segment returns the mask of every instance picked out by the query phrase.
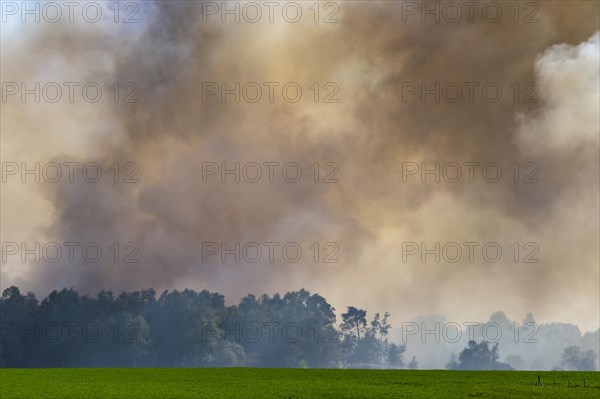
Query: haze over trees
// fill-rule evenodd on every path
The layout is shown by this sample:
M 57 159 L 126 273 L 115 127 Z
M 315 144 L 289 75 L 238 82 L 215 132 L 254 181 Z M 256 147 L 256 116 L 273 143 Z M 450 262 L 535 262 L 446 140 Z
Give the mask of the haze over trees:
M 350 305 L 341 315 L 322 296 L 303 290 L 279 295 L 245 296 L 237 305 L 227 306 L 223 295 L 206 291 L 165 291 L 159 295 L 153 289 L 115 294 L 105 289 L 94 296 L 81 295 L 73 289 L 56 290 L 40 301 L 31 293 L 23 293 L 15 286 L 5 289 L 0 298 L 0 367 L 207 367 L 212 366 L 366 368 L 486 368 L 543 369 L 596 370 L 600 330 L 582 334 L 576 326 L 564 323 L 536 324 L 530 313 L 521 324 L 511 321 L 501 312 L 493 313 L 488 323 L 496 323 L 502 333 L 495 342 L 485 338 L 486 323 L 474 326 L 470 335 L 464 330 L 459 340 L 447 341 L 455 336 L 442 327 L 452 325 L 442 316 L 426 317 L 410 322 L 421 330 L 405 337 L 401 333 L 405 323 L 398 321 L 392 326 L 390 313 L 376 314 L 370 319 L 365 310 Z M 495 335 L 496 328 L 487 328 L 487 338 Z M 436 324 L 440 333 L 435 337 Z
M 405 334 L 405 339 L 401 337 L 402 326 L 398 321 L 391 333 L 392 340 L 397 340 L 406 344 L 406 359 L 410 360 L 415 355 L 421 369 L 434 369 L 447 368 L 447 363 L 453 354 L 458 363 L 458 356 L 468 344 L 470 339 L 479 342 L 486 340 L 490 346 L 499 343 L 499 361 L 508 364 L 516 370 L 551 370 L 557 367 L 568 369 L 562 363 L 562 355 L 565 348 L 572 345 L 580 347 L 582 352 L 591 351 L 595 354 L 596 366 L 598 368 L 600 348 L 600 328 L 594 331 L 582 332 L 576 325 L 556 322 L 548 323 L 538 323 L 530 312 L 521 320 L 511 320 L 502 311 L 492 313 L 488 320 L 474 320 L 457 323 L 437 314 L 418 317 L 411 322 L 418 331 L 414 334 Z M 455 339 L 456 333 L 455 325 L 462 327 L 462 334 Z M 437 338 L 432 332 L 438 330 Z
M 586 351 L 582 351 L 579 346 L 572 345 L 565 348 L 561 358 L 562 361 L 561 364 L 564 368 L 568 370 L 587 371 L 591 371 L 596 370 L 596 354 L 590 350 Z
M 238 305 L 226 306 L 223 295 L 206 291 L 197 292 L 192 290 L 164 292 L 158 297 L 153 289 L 123 293 L 117 296 L 105 289 L 93 297 L 78 294 L 73 288 L 55 291 L 40 302 L 32 293 L 22 294 L 17 287 L 9 287 L 0 298 L 1 331 L 0 360 L 2 367 L 193 367 L 216 366 L 291 367 L 363 367 L 378 368 L 403 366 L 404 346 L 389 342 L 387 336 L 390 328 L 388 312 L 382 318 L 377 313 L 368 326 L 366 311 L 351 306 L 343 316 L 342 327 L 337 327 L 335 309 L 322 297 L 304 290 L 271 296 L 245 296 Z

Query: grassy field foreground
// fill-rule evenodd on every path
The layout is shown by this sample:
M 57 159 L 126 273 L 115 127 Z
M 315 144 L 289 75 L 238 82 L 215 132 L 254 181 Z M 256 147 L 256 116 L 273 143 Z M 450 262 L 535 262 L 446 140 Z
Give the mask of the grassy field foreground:
M 600 372 L 542 372 L 500 371 L 352 370 L 299 369 L 206 368 L 202 369 L 0 369 L 0 398 L 162 398 L 255 398 L 472 398 L 600 398 Z M 533 386 L 540 373 L 544 387 Z

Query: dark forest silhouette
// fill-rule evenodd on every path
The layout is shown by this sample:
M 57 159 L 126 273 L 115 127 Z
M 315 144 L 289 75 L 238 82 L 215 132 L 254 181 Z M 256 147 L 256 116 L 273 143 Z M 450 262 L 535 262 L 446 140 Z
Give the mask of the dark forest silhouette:
M 402 366 L 405 347 L 388 341 L 387 337 L 390 327 L 387 313 L 381 318 L 377 313 L 367 327 L 366 311 L 350 307 L 338 329 L 335 310 L 323 297 L 304 290 L 278 295 L 256 297 L 248 294 L 238 305 L 226 306 L 223 295 L 206 291 L 197 292 L 192 290 L 164 292 L 158 297 L 153 289 L 115 295 L 105 289 L 93 297 L 81 295 L 73 289 L 56 290 L 40 302 L 32 293 L 22 294 L 16 286 L 4 290 L 0 302 L 2 329 L 0 357 L 3 367 L 193 367 L 216 366 L 293 367 L 368 367 L 377 368 Z

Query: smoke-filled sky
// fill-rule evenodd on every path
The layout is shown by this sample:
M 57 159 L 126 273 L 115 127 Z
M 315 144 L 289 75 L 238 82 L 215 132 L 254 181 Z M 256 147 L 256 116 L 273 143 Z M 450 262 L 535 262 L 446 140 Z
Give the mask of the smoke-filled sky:
M 243 2 L 227 2 L 231 9 L 240 8 L 239 21 L 221 10 L 221 2 L 151 1 L 122 5 L 119 14 L 101 1 L 102 19 L 92 24 L 76 8 L 71 23 L 66 6 L 59 21 L 51 24 L 52 9 L 36 23 L 33 16 L 2 6 L 2 242 L 1 289 L 14 285 L 42 296 L 57 288 L 74 287 L 80 291 L 193 288 L 221 292 L 232 302 L 249 293 L 276 293 L 303 288 L 319 293 L 340 310 L 349 305 L 392 314 L 392 324 L 436 312 L 455 322 L 484 320 L 497 309 L 518 320 L 531 311 L 539 322 L 572 322 L 586 331 L 600 327 L 599 218 L 599 2 L 590 1 L 522 2 L 481 2 L 470 18 L 463 2 L 354 1 L 350 2 L 279 2 L 269 22 L 269 7 L 257 1 L 262 17 L 252 24 L 256 12 Z M 82 179 L 82 165 L 92 162 L 102 166 L 102 178 L 95 184 Z M 81 257 L 82 244 L 91 242 L 103 249 L 96 264 Z M 239 262 L 211 244 L 247 248 Z M 92 83 L 102 87 L 102 97 L 94 103 L 95 85 L 82 96 L 82 86 Z M 55 184 L 43 178 L 56 175 L 51 162 L 62 165 L 62 176 Z M 63 256 L 53 264 L 51 242 L 59 243 Z M 40 183 L 34 173 L 22 177 L 23 168 L 33 169 L 40 162 Z M 233 169 L 240 162 L 240 182 L 232 172 L 221 177 L 222 168 Z M 40 260 L 25 252 L 22 243 L 30 249 L 40 244 Z M 66 242 L 76 242 L 74 260 L 68 259 Z M 423 250 L 434 250 L 440 242 L 439 263 L 432 252 L 422 260 Z M 49 82 L 62 86 L 62 98 L 52 103 L 56 89 Z M 35 92 L 36 81 L 40 84 L 39 102 L 23 88 Z M 67 162 L 78 162 L 71 182 Z M 423 9 L 440 11 L 440 23 Z M 433 170 L 439 162 L 440 179 L 422 169 Z M 66 82 L 75 82 L 72 102 Z M 492 263 L 497 247 L 503 251 L 500 260 Z M 296 4 L 303 13 L 294 23 Z M 292 103 L 299 85 L 303 95 Z M 303 255 L 293 263 L 298 245 Z M 241 84 L 236 103 L 235 82 Z M 255 180 L 257 163 L 263 174 Z M 263 96 L 254 102 L 257 87 Z M 96 176 L 93 166 L 86 176 Z

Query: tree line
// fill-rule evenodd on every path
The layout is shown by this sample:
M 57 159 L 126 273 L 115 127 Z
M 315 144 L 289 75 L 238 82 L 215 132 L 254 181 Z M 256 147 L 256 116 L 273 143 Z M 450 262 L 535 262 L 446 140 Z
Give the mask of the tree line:
M 39 367 L 238 367 L 388 368 L 419 368 L 415 355 L 405 366 L 404 357 L 406 345 L 392 342 L 389 337 L 392 327 L 389 313 L 377 313 L 369 320 L 365 310 L 349 305 L 338 326 L 336 311 L 323 297 L 303 289 L 280 295 L 245 296 L 237 305 L 226 306 L 224 295 L 207 291 L 182 290 L 165 291 L 158 297 L 154 289 L 122 293 L 116 297 L 111 291 L 102 290 L 95 296 L 81 295 L 73 288 L 54 291 L 40 302 L 33 293 L 23 294 L 16 286 L 5 289 L 0 297 L 0 367 L 34 368 Z M 470 340 L 458 356 L 452 355 L 445 367 L 449 369 L 473 369 L 506 370 L 516 363 L 509 355 L 506 363 L 499 361 L 499 344 Z M 557 368 L 580 370 L 595 370 L 596 354 L 592 351 L 583 351 L 577 345 L 564 348 L 561 364 Z
M 377 314 L 368 323 L 366 311 L 350 306 L 347 312 L 341 315 L 342 324 L 336 325 L 336 311 L 322 296 L 302 290 L 279 295 L 245 296 L 238 305 L 226 306 L 224 296 L 217 293 L 190 290 L 163 292 L 159 297 L 153 289 L 123 293 L 117 296 L 105 289 L 94 296 L 81 295 L 72 288 L 54 291 L 40 302 L 33 293 L 24 294 L 15 286 L 5 289 L 0 298 L 1 337 L 0 344 L 0 366 L 5 367 L 192 367 L 240 366 L 263 367 L 315 367 L 324 368 L 341 367 L 394 368 L 402 367 L 405 346 L 389 342 L 388 335 L 391 328 L 389 313 Z

